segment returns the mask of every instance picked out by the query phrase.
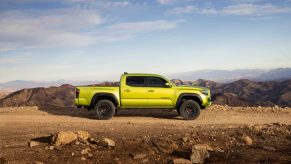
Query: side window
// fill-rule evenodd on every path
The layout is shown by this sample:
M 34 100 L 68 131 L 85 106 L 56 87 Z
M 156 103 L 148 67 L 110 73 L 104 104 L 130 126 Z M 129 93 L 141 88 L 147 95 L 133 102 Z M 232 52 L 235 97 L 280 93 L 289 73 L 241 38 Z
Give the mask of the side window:
M 145 77 L 137 76 L 130 76 L 126 78 L 126 85 L 136 87 L 145 87 Z
M 167 86 L 165 85 L 167 81 L 164 80 L 164 79 L 156 77 L 148 77 L 148 81 L 149 87 L 163 87 Z

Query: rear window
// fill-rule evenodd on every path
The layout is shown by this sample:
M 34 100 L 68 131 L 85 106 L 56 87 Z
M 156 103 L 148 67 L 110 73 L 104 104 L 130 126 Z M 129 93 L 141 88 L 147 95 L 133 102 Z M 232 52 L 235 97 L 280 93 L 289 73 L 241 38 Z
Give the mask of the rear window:
M 145 77 L 139 76 L 130 76 L 126 78 L 126 85 L 136 87 L 145 87 Z

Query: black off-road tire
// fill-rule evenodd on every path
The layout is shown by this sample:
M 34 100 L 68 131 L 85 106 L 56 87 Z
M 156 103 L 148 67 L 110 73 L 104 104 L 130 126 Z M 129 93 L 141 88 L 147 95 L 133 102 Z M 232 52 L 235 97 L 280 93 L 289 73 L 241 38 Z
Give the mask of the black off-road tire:
M 180 117 L 181 113 L 180 115 L 180 109 L 176 109 L 177 112 Z
M 186 102 L 185 100 L 181 106 L 180 105 L 179 112 L 181 117 L 186 120 L 193 120 L 199 117 L 201 108 L 200 107 L 200 106 L 196 101 L 192 100 L 186 100 Z
M 94 108 L 94 109 L 96 113 L 96 118 L 100 120 L 107 120 L 111 118 L 115 115 L 115 107 L 113 103 L 109 100 L 101 100 L 97 102 Z

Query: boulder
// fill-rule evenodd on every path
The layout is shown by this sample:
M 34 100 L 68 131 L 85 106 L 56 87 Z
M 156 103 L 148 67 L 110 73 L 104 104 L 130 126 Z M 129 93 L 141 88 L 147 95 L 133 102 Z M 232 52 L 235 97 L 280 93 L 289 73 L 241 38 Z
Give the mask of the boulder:
M 193 149 L 198 150 L 202 150 L 203 149 L 209 151 L 214 151 L 212 147 L 207 144 L 197 144 L 193 146 Z
M 242 136 L 242 139 L 246 145 L 252 145 L 253 143 L 252 139 L 248 136 L 247 135 L 243 135 L 245 136 Z
M 192 153 L 190 157 L 192 163 L 204 163 L 204 161 L 205 159 L 210 157 L 209 153 L 207 152 L 209 151 L 213 151 L 213 148 L 206 144 L 198 144 L 193 146 L 192 147 Z
M 171 154 L 172 153 L 177 149 L 178 149 L 179 146 L 175 143 L 170 142 L 166 140 L 158 139 L 151 142 L 153 143 L 153 144 L 158 150 L 159 151 L 163 153 Z
M 32 141 L 28 142 L 28 144 L 29 147 L 34 147 L 39 145 L 39 143 L 35 141 Z
M 61 131 L 52 135 L 52 144 L 57 145 L 55 146 L 64 145 L 70 143 L 76 140 L 77 140 L 78 136 L 77 134 L 71 131 Z
M 201 149 L 203 150 L 192 150 L 192 153 L 190 157 L 192 163 L 198 164 L 203 163 L 204 163 L 204 161 L 205 159 L 210 157 L 210 156 L 207 150 Z
M 77 137 L 82 140 L 87 140 L 90 136 L 89 132 L 85 131 L 76 131 Z
M 82 149 L 81 152 L 82 155 L 87 154 L 89 154 L 90 148 L 84 148 L 86 149 Z
M 140 154 L 130 154 L 130 156 L 134 159 L 142 159 L 146 158 L 147 154 L 143 154 L 139 153 Z
M 177 158 L 179 159 L 175 159 L 169 162 L 171 164 L 191 164 L 193 163 L 189 160 L 181 158 Z
M 115 147 L 116 146 L 114 141 L 112 139 L 108 138 L 104 138 L 102 139 L 101 139 L 100 143 L 103 147 L 104 146 L 108 148 Z
M 45 164 L 43 162 L 39 161 L 34 161 L 34 164 Z

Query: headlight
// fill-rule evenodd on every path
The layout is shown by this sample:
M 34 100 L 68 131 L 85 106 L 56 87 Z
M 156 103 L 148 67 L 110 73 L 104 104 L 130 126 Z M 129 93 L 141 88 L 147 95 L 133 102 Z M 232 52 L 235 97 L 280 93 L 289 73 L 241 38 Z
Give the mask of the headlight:
M 208 95 L 209 94 L 209 90 L 201 90 L 200 92 L 205 95 Z

